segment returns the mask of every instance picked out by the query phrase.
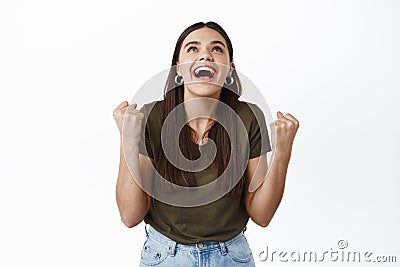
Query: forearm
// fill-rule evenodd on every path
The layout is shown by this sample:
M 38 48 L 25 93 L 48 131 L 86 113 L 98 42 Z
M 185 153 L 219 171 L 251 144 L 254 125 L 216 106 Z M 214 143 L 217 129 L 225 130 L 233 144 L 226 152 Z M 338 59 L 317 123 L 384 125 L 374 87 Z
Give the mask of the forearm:
M 290 153 L 284 153 L 282 154 L 274 152 L 273 161 L 270 167 L 271 168 L 268 174 L 261 185 L 254 193 L 250 206 L 251 207 L 252 219 L 262 226 L 264 227 L 268 225 L 275 213 L 280 203 L 284 193 L 285 183 L 288 166 L 290 159 Z
M 122 144 L 121 142 L 120 153 L 120 161 L 118 177 L 116 189 L 116 197 L 121 219 L 127 227 L 132 227 L 138 224 L 142 221 L 148 210 L 147 195 L 140 187 L 130 173 L 128 168 L 126 162 L 123 152 Z M 133 153 L 132 156 L 133 159 L 131 163 L 130 167 L 133 168 L 133 173 L 138 176 L 140 175 L 139 158 L 139 150 L 138 146 L 134 146 L 128 153 Z M 134 177 L 140 181 L 142 177 Z

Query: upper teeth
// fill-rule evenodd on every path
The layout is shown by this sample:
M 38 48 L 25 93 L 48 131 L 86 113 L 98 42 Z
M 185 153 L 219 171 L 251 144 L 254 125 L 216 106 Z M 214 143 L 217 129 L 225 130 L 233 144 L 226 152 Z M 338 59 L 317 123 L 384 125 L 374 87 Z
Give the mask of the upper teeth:
M 195 71 L 196 76 L 201 70 L 210 71 L 212 74 L 213 76 L 215 72 L 212 68 L 205 66 L 200 66 L 202 67 L 198 67 Z

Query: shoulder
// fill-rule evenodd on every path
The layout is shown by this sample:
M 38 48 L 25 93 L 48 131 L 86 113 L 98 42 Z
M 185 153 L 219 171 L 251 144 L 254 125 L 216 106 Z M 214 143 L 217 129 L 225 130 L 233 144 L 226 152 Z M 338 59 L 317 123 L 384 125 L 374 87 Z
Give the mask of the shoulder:
M 157 121 L 157 123 L 161 122 L 162 117 L 164 108 L 164 100 L 156 100 L 144 104 L 140 109 L 140 113 L 141 111 L 144 115 L 145 122 L 146 121 L 150 121 L 156 123 Z
M 236 112 L 243 121 L 252 121 L 257 118 L 263 118 L 264 116 L 263 112 L 257 104 L 245 101 L 241 101 L 239 100 Z
M 144 104 L 140 109 L 140 110 L 144 115 L 144 119 L 146 127 L 152 128 L 152 131 L 156 129 L 161 129 L 162 123 L 163 114 L 164 100 L 156 100 Z
M 150 113 L 148 112 L 157 112 L 157 113 L 163 110 L 164 102 L 164 100 L 156 100 L 143 104 L 143 105 L 140 109 L 140 111 L 144 113 L 145 115 L 148 114 Z

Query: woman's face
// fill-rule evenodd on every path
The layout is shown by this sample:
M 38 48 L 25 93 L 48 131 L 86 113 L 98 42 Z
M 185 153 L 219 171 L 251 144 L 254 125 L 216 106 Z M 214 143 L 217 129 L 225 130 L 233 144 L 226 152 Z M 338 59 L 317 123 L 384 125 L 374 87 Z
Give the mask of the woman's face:
M 210 28 L 205 27 L 191 32 L 184 40 L 181 47 L 179 57 L 177 64 L 177 73 L 183 77 L 185 90 L 185 98 L 187 94 L 195 97 L 204 96 L 219 98 L 219 95 L 226 77 L 231 75 L 234 65 L 229 59 L 229 53 L 226 42 L 222 36 L 216 31 Z

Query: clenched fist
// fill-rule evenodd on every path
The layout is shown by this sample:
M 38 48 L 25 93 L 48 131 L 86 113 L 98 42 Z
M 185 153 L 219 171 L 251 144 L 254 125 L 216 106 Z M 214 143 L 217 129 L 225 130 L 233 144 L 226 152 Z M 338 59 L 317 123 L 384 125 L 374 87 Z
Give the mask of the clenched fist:
M 290 156 L 294 139 L 296 134 L 299 127 L 299 121 L 292 115 L 288 113 L 284 116 L 279 110 L 276 117 L 279 118 L 270 124 L 271 128 L 273 148 L 274 148 L 275 152 L 282 156 Z
M 135 143 L 139 143 L 141 136 L 142 121 L 145 115 L 136 109 L 137 105 L 136 103 L 129 105 L 127 101 L 123 101 L 113 112 L 113 115 L 116 122 L 121 135 L 121 137 L 124 129 L 124 137 L 128 137 L 130 142 L 131 141 Z

